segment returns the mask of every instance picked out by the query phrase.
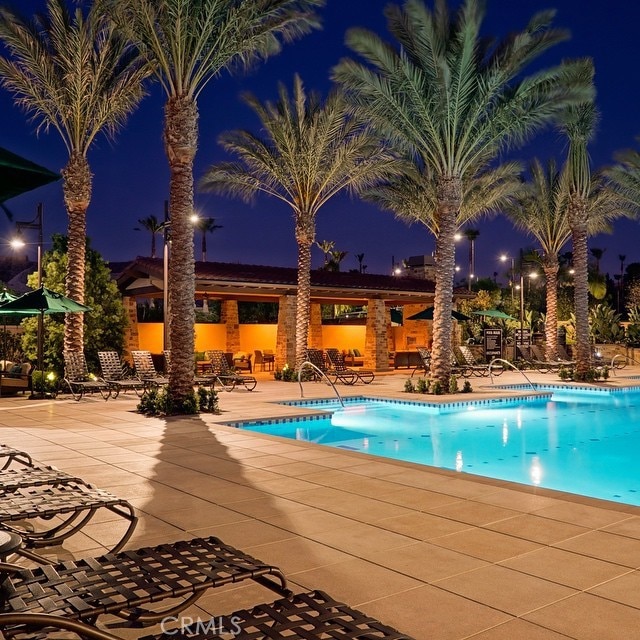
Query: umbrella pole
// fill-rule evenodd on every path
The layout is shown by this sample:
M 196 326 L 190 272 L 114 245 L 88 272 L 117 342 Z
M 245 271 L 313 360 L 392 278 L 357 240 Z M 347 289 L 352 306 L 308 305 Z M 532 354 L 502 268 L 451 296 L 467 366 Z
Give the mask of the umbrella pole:
M 44 386 L 43 355 L 43 333 L 44 311 L 43 309 L 38 315 L 37 336 L 37 366 L 40 373 L 40 383 L 41 387 L 40 391 L 36 391 L 35 384 L 29 399 L 46 399 L 48 396 L 45 391 Z

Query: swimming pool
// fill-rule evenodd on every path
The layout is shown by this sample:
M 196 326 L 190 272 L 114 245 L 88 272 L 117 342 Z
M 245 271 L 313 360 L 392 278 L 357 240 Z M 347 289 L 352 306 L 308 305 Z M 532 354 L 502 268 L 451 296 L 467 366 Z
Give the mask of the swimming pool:
M 545 395 L 478 402 L 435 404 L 362 398 L 349 399 L 343 409 L 338 402 L 327 401 L 293 402 L 288 404 L 313 408 L 328 413 L 301 418 L 258 421 L 235 424 L 240 428 L 352 451 L 422 464 L 640 506 L 640 465 L 636 462 L 640 448 L 640 387 L 590 392 L 586 390 L 572 391 L 550 386 Z

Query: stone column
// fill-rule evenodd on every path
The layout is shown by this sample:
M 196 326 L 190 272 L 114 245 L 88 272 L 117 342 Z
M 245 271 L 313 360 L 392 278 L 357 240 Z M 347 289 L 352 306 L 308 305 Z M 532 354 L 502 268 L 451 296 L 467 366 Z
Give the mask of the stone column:
M 123 299 L 123 304 L 128 319 L 128 323 L 124 330 L 124 348 L 130 364 L 133 364 L 129 355 L 131 351 L 139 349 L 139 336 L 137 314 L 137 300 L 132 297 L 125 296 Z
M 389 370 L 387 343 L 387 336 L 388 314 L 383 300 L 377 299 L 370 299 L 368 302 L 368 307 L 366 330 L 365 345 L 364 368 L 372 369 L 376 371 L 385 371 Z
M 226 351 L 236 353 L 241 350 L 240 345 L 239 319 L 238 310 L 238 305 L 237 300 L 223 300 L 221 306 L 221 322 L 226 326 Z
M 312 348 L 319 349 L 323 349 L 322 324 L 321 309 L 321 305 L 317 303 L 312 303 L 310 307 L 309 345 Z
M 280 296 L 279 303 L 277 335 L 275 359 L 275 369 L 281 369 L 286 364 L 292 367 L 295 363 L 296 314 L 296 297 L 293 295 Z

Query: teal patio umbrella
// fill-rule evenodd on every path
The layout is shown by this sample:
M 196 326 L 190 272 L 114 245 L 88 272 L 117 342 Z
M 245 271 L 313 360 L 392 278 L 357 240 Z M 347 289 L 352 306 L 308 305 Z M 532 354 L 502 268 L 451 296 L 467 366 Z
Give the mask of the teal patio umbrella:
M 5 149 L 0 146 L 0 203 L 17 196 L 60 179 L 60 175 Z
M 37 345 L 38 369 L 43 377 L 43 338 L 42 331 L 44 315 L 59 313 L 78 313 L 90 311 L 90 308 L 63 295 L 42 286 L 37 289 L 29 292 L 5 304 L 0 307 L 0 314 L 38 315 L 40 319 L 38 327 Z M 37 394 L 33 393 L 31 398 L 39 398 L 46 397 L 44 393 Z
M 517 319 L 499 310 L 495 309 L 488 309 L 486 310 L 473 311 L 472 314 L 475 315 L 493 318 L 496 319 L 512 320 L 516 321 Z
M 14 300 L 18 297 L 12 294 L 3 289 L 0 293 L 0 306 Z M 7 343 L 6 320 L 6 313 L 3 317 L 3 360 L 7 361 Z
M 415 314 L 414 314 L 406 319 L 410 320 L 433 320 L 434 307 L 430 306 Z M 455 310 L 452 310 L 451 314 L 452 318 L 458 321 L 463 321 L 472 319 L 470 317 L 462 313 Z

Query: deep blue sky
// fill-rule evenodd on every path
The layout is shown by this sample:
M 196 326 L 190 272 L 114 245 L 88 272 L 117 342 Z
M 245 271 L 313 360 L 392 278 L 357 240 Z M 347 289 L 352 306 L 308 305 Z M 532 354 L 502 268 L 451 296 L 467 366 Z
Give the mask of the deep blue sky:
M 635 145 L 635 137 L 640 134 L 638 66 L 640 59 L 640 40 L 637 36 L 640 6 L 627 0 L 614 0 L 602 5 L 577 0 L 487 0 L 486 34 L 501 37 L 511 30 L 521 28 L 536 11 L 554 6 L 558 11 L 555 24 L 572 30 L 572 40 L 552 49 L 543 60 L 551 65 L 566 57 L 591 56 L 595 61 L 598 104 L 602 117 L 598 135 L 591 148 L 594 168 L 612 162 L 614 151 Z M 88 157 L 94 174 L 93 198 L 88 211 L 88 233 L 94 247 L 108 260 L 119 261 L 150 253 L 150 233 L 133 230 L 139 218 L 154 214 L 161 219 L 168 188 L 168 168 L 162 145 L 163 95 L 156 85 L 113 143 L 100 139 Z M 226 158 L 216 141 L 219 134 L 227 129 L 259 127 L 254 115 L 238 98 L 247 89 L 263 99 L 274 98 L 279 80 L 290 86 L 294 72 L 300 73 L 308 89 L 327 90 L 329 69 L 349 52 L 344 45 L 344 32 L 351 26 L 361 25 L 385 34 L 383 10 L 388 0 L 328 0 L 323 13 L 324 29 L 284 48 L 282 53 L 243 77 L 222 77 L 210 83 L 200 98 L 200 144 L 195 166 L 196 181 L 209 164 Z M 202 215 L 214 217 L 223 228 L 208 236 L 208 260 L 295 266 L 296 256 L 292 217 L 287 207 L 264 197 L 252 205 L 208 194 L 196 193 L 196 208 Z M 357 267 L 355 254 L 364 252 L 369 272 L 389 273 L 392 260 L 433 252 L 433 240 L 420 225 L 406 226 L 388 213 L 346 197 L 337 198 L 322 209 L 317 222 L 317 240 L 335 240 L 336 248 L 349 252 L 342 270 Z M 56 132 L 37 136 L 7 92 L 0 89 L 0 107 L 3 118 L 0 145 L 58 172 L 65 165 L 66 152 Z M 520 248 L 534 243 L 516 232 L 502 216 L 472 225 L 481 231 L 476 243 L 477 271 L 481 277 L 504 271 L 496 259 L 502 251 L 516 255 Z M 19 221 L 35 216 L 36 203 L 42 201 L 45 207 L 45 235 L 67 231 L 60 182 L 6 202 Z M 617 221 L 614 234 L 591 239 L 590 246 L 607 249 L 601 266 L 612 274 L 619 271 L 618 254 L 626 254 L 628 262 L 640 261 L 639 222 Z M 535 155 L 544 161 L 553 153 L 561 162 L 565 152 L 564 140 L 551 130 L 515 154 L 526 163 Z M 44 6 L 44 0 L 15 0 L 23 13 Z M 10 237 L 13 224 L 0 217 L 0 238 Z M 466 267 L 467 242 L 459 250 L 458 263 Z M 314 266 L 321 265 L 321 251 L 314 249 Z

